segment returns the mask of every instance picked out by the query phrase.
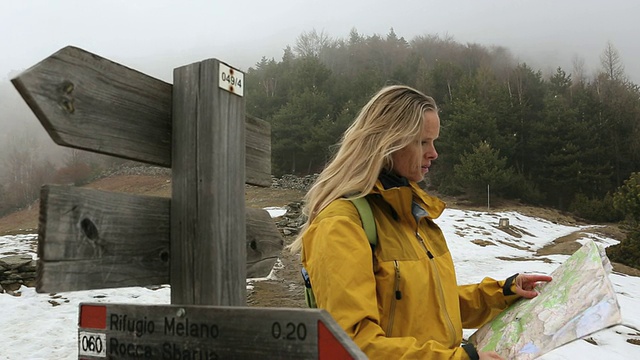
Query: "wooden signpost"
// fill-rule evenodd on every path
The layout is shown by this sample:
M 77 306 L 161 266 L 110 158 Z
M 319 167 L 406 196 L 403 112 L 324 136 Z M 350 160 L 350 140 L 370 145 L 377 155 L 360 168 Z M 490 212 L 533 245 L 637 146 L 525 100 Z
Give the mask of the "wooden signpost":
M 12 82 L 55 142 L 62 145 L 172 168 L 172 198 L 168 199 L 115 193 L 62 186 L 44 186 L 41 195 L 38 251 L 37 292 L 53 292 L 170 283 L 172 305 L 81 304 L 79 314 L 79 358 L 128 358 L 209 359 L 258 357 L 269 359 L 288 357 L 303 358 L 366 358 L 324 310 L 307 309 L 247 308 L 245 279 L 249 276 L 264 276 L 272 267 L 284 242 L 266 210 L 244 208 L 244 184 L 271 186 L 269 126 L 266 122 L 244 115 L 244 73 L 213 58 L 175 69 L 173 86 L 76 47 L 66 47 L 14 78 Z
M 125 196 L 67 187 L 53 189 L 45 187 L 41 197 L 41 216 L 37 290 L 41 292 L 65 291 L 153 284 L 143 282 L 148 276 L 137 277 L 150 271 L 161 272 L 152 278 L 166 280 L 169 276 L 168 254 L 175 264 L 176 255 L 169 248 L 170 208 L 183 200 L 177 199 L 176 190 L 213 195 L 217 189 L 232 202 L 230 212 L 207 223 L 202 214 L 198 214 L 201 224 L 216 226 L 216 222 L 231 218 L 234 226 L 230 231 L 238 240 L 233 243 L 237 251 L 245 251 L 249 260 L 247 273 L 253 276 L 266 276 L 282 247 L 282 238 L 273 223 L 263 221 L 269 215 L 265 210 L 244 209 L 244 179 L 240 179 L 246 165 L 246 183 L 261 186 L 271 186 L 269 123 L 244 115 L 243 104 L 236 103 L 234 116 L 236 139 L 232 141 L 228 129 L 217 130 L 219 149 L 214 148 L 213 129 L 196 133 L 203 148 L 200 156 L 210 156 L 201 167 L 196 162 L 196 148 L 172 160 L 172 145 L 180 149 L 197 143 L 195 139 L 174 140 L 176 136 L 189 126 L 195 127 L 195 119 L 187 125 L 188 115 L 211 116 L 215 114 L 203 114 L 204 100 L 198 109 L 193 103 L 188 114 L 183 114 L 173 123 L 172 109 L 186 108 L 182 103 L 188 99 L 177 99 L 175 95 L 178 84 L 171 85 L 75 47 L 66 47 L 14 78 L 12 82 L 55 142 L 62 145 L 125 158 L 172 168 L 173 201 L 129 195 Z M 221 163 L 228 159 L 237 175 L 233 181 L 223 172 L 230 170 L 214 163 L 214 156 L 220 156 Z M 258 218 L 247 218 L 246 231 L 243 227 L 244 220 L 233 218 L 235 213 L 264 213 Z M 115 267 L 122 264 L 129 264 L 119 271 L 133 275 L 126 281 L 113 272 Z M 187 199 L 186 205 L 191 207 L 189 214 L 199 212 L 194 199 Z M 246 234 L 267 234 L 258 241 L 242 236 Z M 220 89 L 221 100 L 227 92 L 227 101 L 239 97 Z M 200 68 L 199 63 L 180 68 L 177 72 Z M 236 189 L 222 189 L 223 184 L 233 183 Z M 200 123 L 215 123 L 214 119 L 200 118 Z M 185 88 L 195 91 L 198 81 L 194 85 L 184 84 Z M 213 208 L 216 198 L 204 204 Z M 218 83 L 216 78 L 208 78 L 209 83 Z M 213 94 L 193 94 L 207 96 L 213 101 Z M 211 190 L 204 191 L 205 181 Z M 186 182 L 191 189 L 179 185 Z M 225 104 L 228 111 L 232 104 Z M 244 134 L 249 141 L 240 138 Z M 213 66 L 211 61 L 203 63 Z

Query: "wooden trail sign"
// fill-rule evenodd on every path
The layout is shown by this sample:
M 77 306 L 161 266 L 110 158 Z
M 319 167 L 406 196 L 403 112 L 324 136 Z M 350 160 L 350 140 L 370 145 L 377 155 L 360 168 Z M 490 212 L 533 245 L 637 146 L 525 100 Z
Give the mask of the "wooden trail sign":
M 319 359 L 323 360 L 366 359 L 364 354 L 337 324 L 326 311 L 315 309 L 254 308 L 167 305 L 146 305 L 82 303 L 79 310 L 78 351 L 80 359 L 128 359 L 132 358 L 155 359 L 199 359 L 203 360 L 224 359 Z
M 166 167 L 172 167 L 172 85 L 76 47 L 67 46 L 20 74 L 11 81 L 54 141 L 60 145 L 106 154 Z M 254 117 L 246 116 L 246 182 L 257 186 L 271 186 L 270 127 L 268 123 Z
M 172 305 L 80 304 L 78 341 L 79 359 L 236 359 L 257 358 L 362 359 L 367 358 L 325 311 L 312 309 L 246 308 L 246 278 L 254 266 L 261 268 L 282 248 L 282 240 L 270 217 L 262 210 L 245 209 L 244 184 L 271 185 L 269 129 L 265 122 L 245 115 L 243 74 L 218 60 L 211 59 L 174 69 L 174 84 L 170 85 L 75 47 L 66 47 L 13 79 L 13 83 L 57 144 L 172 167 L 172 199 L 147 197 L 60 186 L 43 186 L 39 228 L 37 291 L 65 291 L 109 287 L 145 285 L 170 282 Z
M 170 199 L 158 197 L 123 194 L 68 186 L 47 185 L 42 188 L 40 218 L 36 288 L 37 292 L 54 292 L 170 283 L 169 261 L 171 257 L 170 240 Z M 283 240 L 268 212 L 262 209 L 246 208 L 246 277 L 264 277 L 268 275 L 283 247 Z
M 271 186 L 269 123 L 244 114 L 244 103 L 237 94 L 243 84 L 231 77 L 233 69 L 214 59 L 176 69 L 176 74 L 194 74 L 175 78 L 178 85 L 171 85 L 81 49 L 69 45 L 11 80 L 54 140 L 61 145 L 172 167 L 173 197 L 167 209 L 165 200 L 150 200 L 141 205 L 153 208 L 140 211 L 139 198 L 83 191 L 81 196 L 59 197 L 47 199 L 52 193 L 49 188 L 43 191 L 41 201 L 39 266 L 37 291 L 67 291 L 120 286 L 150 285 L 156 282 L 167 283 L 166 271 L 172 269 L 183 278 L 170 282 L 183 294 L 194 291 L 187 303 L 212 304 L 195 298 L 215 296 L 210 291 L 205 295 L 192 282 L 221 283 L 211 278 L 210 266 L 219 266 L 218 273 L 243 283 L 246 276 L 266 276 L 284 242 L 276 228 L 265 226 L 267 212 L 244 208 L 244 182 L 262 186 Z M 225 304 L 244 302 L 244 287 L 237 286 L 233 299 L 217 299 Z M 159 244 L 173 233 L 180 240 L 165 250 Z M 166 223 L 136 222 L 138 215 L 161 218 Z M 192 256 L 208 256 L 203 262 L 205 268 L 194 268 Z M 220 260 L 230 258 L 247 259 L 246 263 L 234 262 L 229 266 Z M 137 203 L 138 210 L 113 207 Z M 193 280 L 193 272 L 206 275 L 207 279 Z M 161 241 L 146 249 L 151 237 Z M 90 255 L 76 250 L 94 248 Z M 171 206 L 175 215 L 175 224 L 171 226 Z M 257 218 L 246 222 L 247 229 L 243 226 L 247 215 Z M 111 202 L 111 211 L 99 211 Z M 133 234 L 121 226 L 138 229 Z M 197 87 L 210 93 L 195 93 Z M 179 288 L 189 281 L 188 290 Z M 122 216 L 121 211 L 137 211 Z M 226 241 L 228 236 L 242 240 Z M 160 232 L 165 238 L 152 236 Z M 202 240 L 190 244 L 189 239 Z

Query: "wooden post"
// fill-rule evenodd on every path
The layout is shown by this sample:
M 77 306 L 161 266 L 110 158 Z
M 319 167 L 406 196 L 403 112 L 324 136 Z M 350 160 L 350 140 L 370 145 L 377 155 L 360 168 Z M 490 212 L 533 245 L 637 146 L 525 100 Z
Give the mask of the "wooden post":
M 220 62 L 216 60 L 206 60 L 201 62 L 174 69 L 172 178 L 171 233 L 171 300 L 173 304 L 246 306 L 246 265 L 237 260 L 246 258 L 245 246 L 244 175 L 244 98 L 219 87 Z

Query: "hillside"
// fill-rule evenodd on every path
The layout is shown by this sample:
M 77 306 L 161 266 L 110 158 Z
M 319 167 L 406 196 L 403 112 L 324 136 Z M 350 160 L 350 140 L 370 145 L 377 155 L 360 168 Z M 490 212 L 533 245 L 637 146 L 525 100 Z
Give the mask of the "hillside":
M 153 196 L 171 197 L 171 176 L 166 174 L 157 174 L 153 175 L 116 175 L 102 178 L 83 187 L 107 191 Z M 261 188 L 251 186 L 246 186 L 246 205 L 250 207 L 262 208 L 270 206 L 283 206 L 291 202 L 300 200 L 304 194 L 301 190 Z M 38 225 L 39 200 L 28 208 L 0 218 L 0 236 L 4 235 L 26 233 L 36 233 Z
M 283 251 L 274 274 L 265 280 L 251 282 L 252 289 L 248 293 L 248 303 L 253 306 L 305 307 L 304 296 L 299 273 L 299 256 Z M 154 196 L 171 197 L 171 177 L 167 174 L 141 175 L 125 175 L 107 176 L 84 187 L 108 191 Z M 245 198 L 247 206 L 259 208 L 270 207 L 281 207 L 301 200 L 304 194 L 302 190 L 279 188 L 262 188 L 246 185 Z M 616 225 L 609 224 L 586 230 L 581 230 L 557 239 L 550 245 L 538 250 L 535 256 L 542 257 L 553 254 L 570 255 L 581 246 L 575 241 L 585 232 L 597 233 L 620 241 L 625 236 Z M 0 236 L 6 234 L 37 233 L 39 204 L 35 202 L 30 208 L 0 218 Z M 569 225 L 587 225 L 567 214 L 551 209 L 526 206 L 511 202 L 502 202 L 490 211 L 514 211 L 524 215 L 541 218 L 558 224 Z M 486 208 L 468 206 L 461 199 L 444 198 L 450 208 L 487 212 Z M 614 271 L 631 275 L 640 276 L 640 271 L 614 263 Z M 289 244 L 296 235 L 284 236 L 285 243 Z M 480 247 L 486 245 L 477 243 Z

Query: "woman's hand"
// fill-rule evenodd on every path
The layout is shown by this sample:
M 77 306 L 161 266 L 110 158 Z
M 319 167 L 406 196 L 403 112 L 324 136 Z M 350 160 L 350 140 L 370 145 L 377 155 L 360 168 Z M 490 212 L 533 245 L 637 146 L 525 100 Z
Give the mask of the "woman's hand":
M 515 293 L 525 298 L 530 299 L 535 297 L 539 294 L 535 289 L 538 283 L 543 282 L 548 282 L 553 279 L 549 276 L 543 275 L 539 275 L 519 274 L 514 281 L 516 285 Z

